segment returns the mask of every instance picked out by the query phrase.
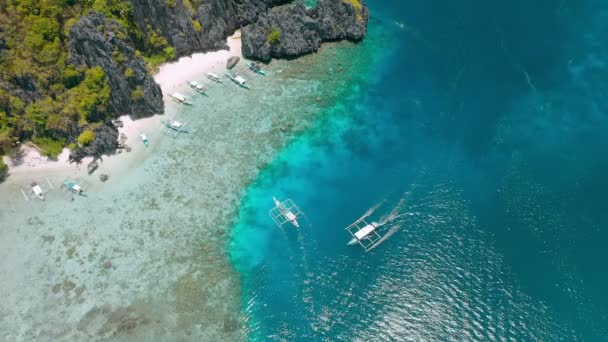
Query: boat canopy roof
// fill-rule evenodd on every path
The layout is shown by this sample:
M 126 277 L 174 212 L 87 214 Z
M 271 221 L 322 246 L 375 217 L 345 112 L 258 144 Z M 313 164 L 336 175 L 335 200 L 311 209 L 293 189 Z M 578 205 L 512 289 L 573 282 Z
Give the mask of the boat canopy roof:
M 238 82 L 242 84 L 243 84 L 247 81 L 244 78 L 240 76 L 236 76 L 235 79 Z
M 173 121 L 169 124 L 172 126 L 178 128 L 182 127 L 184 125 L 181 122 L 177 121 Z
M 212 77 L 216 78 L 220 78 L 218 77 L 220 76 L 212 72 L 208 72 L 207 74 Z
M 183 95 L 179 93 L 172 93 L 171 96 L 179 100 L 180 101 L 185 101 L 187 100 L 186 96 Z
M 364 238 L 376 229 L 376 225 L 375 227 L 373 224 L 369 224 L 367 225 L 358 231 L 354 234 L 356 238 L 360 240 Z

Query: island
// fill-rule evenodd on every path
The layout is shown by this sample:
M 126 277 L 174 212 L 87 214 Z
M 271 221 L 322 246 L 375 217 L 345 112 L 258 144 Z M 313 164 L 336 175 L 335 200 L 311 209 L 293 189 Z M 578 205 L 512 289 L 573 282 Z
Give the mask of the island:
M 0 155 L 14 155 L 26 141 L 51 159 L 56 158 L 66 146 L 70 151 L 69 160 L 77 163 L 87 156 L 98 158 L 117 149 L 119 145 L 119 134 L 112 120 L 124 114 L 136 119 L 164 112 L 163 92 L 152 76 L 161 64 L 193 53 L 225 49 L 227 37 L 242 28 L 242 56 L 267 63 L 272 58 L 293 58 L 317 51 L 323 42 L 341 40 L 360 41 L 365 35 L 369 13 L 363 0 L 319 0 L 313 8 L 307 8 L 302 1 L 266 0 L 209 0 L 100 0 L 44 1 L 15 0 L 0 3 Z M 6 178 L 7 168 L 0 158 L 0 180 Z

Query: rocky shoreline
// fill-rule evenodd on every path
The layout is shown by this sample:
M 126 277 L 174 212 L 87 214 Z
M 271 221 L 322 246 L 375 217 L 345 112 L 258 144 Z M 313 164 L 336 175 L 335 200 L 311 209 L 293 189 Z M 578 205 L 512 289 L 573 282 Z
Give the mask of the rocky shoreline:
M 345 1 L 339 0 L 319 0 L 316 7 L 308 9 L 302 2 L 298 2 L 295 6 L 283 7 L 268 11 L 258 17 L 258 20 L 243 28 L 242 34 L 243 44 L 243 56 L 267 62 L 272 58 L 293 58 L 317 51 L 323 42 L 341 40 L 361 41 L 365 36 L 369 14 L 366 5 L 360 2 L 360 9 Z
M 272 58 L 292 58 L 316 52 L 323 42 L 341 40 L 359 41 L 365 36 L 369 13 L 363 0 L 319 0 L 316 7 L 309 9 L 300 0 L 293 5 L 287 0 L 214 0 L 204 1 L 130 0 L 130 12 L 133 24 L 143 33 L 157 35 L 172 47 L 175 59 L 197 52 L 214 51 L 227 48 L 226 38 L 242 27 L 242 52 L 245 57 L 268 62 Z M 125 114 L 135 118 L 147 117 L 164 112 L 163 94 L 138 50 L 142 42 L 134 41 L 128 33 L 128 29 L 115 20 L 92 10 L 72 25 L 68 33 L 69 60 L 74 66 L 100 67 L 103 71 L 110 89 L 108 108 L 114 119 Z M 89 146 L 76 148 L 70 157 L 70 161 L 78 162 L 88 155 L 97 158 L 102 155 L 114 153 L 117 147 L 115 128 L 109 122 L 92 126 L 96 133 L 96 141 Z M 35 102 L 40 96 L 36 94 L 35 87 L 26 87 L 28 91 L 16 89 L 13 93 L 22 98 L 25 104 Z M 67 141 L 74 141 L 85 127 L 71 127 Z

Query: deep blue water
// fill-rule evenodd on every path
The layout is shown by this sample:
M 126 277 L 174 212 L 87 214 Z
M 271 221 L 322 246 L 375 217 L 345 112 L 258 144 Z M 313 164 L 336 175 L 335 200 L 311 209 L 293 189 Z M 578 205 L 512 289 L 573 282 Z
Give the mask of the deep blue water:
M 608 92 L 608 4 L 597 1 L 458 1 L 371 1 L 370 34 L 360 46 L 371 65 L 355 77 L 339 101 L 324 113 L 316 126 L 291 142 L 248 189 L 230 243 L 230 255 L 243 280 L 243 308 L 253 340 L 302 341 L 484 340 L 608 341 L 607 242 L 608 205 L 605 196 L 608 190 L 607 96 Z M 372 218 L 379 219 L 393 212 L 397 217 L 381 228 L 389 237 L 369 254 L 345 243 L 350 239 L 343 228 L 380 202 Z M 267 215 L 272 195 L 293 199 L 307 215 L 303 229 L 277 228 Z

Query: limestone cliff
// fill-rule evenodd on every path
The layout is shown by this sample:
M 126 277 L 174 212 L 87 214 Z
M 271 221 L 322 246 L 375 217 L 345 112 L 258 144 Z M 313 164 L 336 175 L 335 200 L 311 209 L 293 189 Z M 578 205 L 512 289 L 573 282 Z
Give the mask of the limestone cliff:
M 140 117 L 163 112 L 164 107 L 160 88 L 149 74 L 141 57 L 137 56 L 133 47 L 133 43 L 120 25 L 115 20 L 108 20 L 101 14 L 93 12 L 82 18 L 70 28 L 69 43 L 71 62 L 77 65 L 84 65 L 88 67 L 99 66 L 103 69 L 111 89 L 110 107 L 117 115 L 130 114 L 135 117 Z M 134 96 L 135 91 L 142 91 L 144 96 Z
M 259 16 L 258 20 L 245 27 L 242 32 L 242 52 L 245 57 L 268 61 L 272 58 L 291 58 L 317 51 L 323 41 L 347 40 L 357 41 L 362 40 L 365 34 L 369 15 L 367 8 L 363 2 L 338 0 L 319 0 L 315 8 L 307 9 L 301 1 L 294 6 L 286 6 L 269 11 Z

